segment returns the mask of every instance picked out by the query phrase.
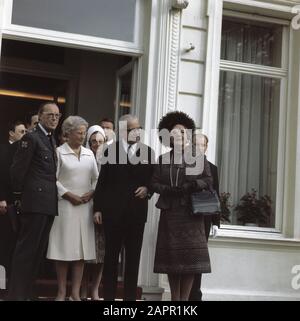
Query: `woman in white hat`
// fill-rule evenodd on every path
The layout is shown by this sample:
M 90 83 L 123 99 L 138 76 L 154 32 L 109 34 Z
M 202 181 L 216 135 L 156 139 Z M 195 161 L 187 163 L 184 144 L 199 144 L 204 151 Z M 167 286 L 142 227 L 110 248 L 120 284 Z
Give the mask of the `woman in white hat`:
M 82 284 L 82 297 L 85 298 L 88 296 L 88 293 L 90 277 L 92 278 L 91 296 L 92 300 L 99 300 L 99 288 L 101 281 L 103 269 L 105 249 L 104 238 L 104 234 L 101 221 L 98 220 L 94 221 L 95 225 L 95 232 L 96 254 L 96 260 L 85 262 L 90 264 L 86 265 L 83 279 Z M 100 171 L 101 165 L 101 157 L 104 145 L 107 139 L 103 128 L 97 125 L 94 125 L 89 128 L 87 133 L 86 148 L 92 150 L 96 160 L 98 166 L 98 170 Z

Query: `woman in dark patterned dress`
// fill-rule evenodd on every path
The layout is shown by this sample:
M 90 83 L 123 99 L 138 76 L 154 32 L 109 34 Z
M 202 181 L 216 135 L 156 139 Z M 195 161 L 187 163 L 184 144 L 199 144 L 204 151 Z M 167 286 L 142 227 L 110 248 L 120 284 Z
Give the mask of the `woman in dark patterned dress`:
M 173 301 L 184 301 L 188 300 L 195 274 L 211 272 L 210 262 L 205 232 L 203 217 L 200 216 L 196 217 L 191 215 L 191 211 L 190 194 L 195 191 L 211 188 L 212 182 L 212 178 L 208 162 L 203 157 L 201 164 L 197 162 L 196 165 L 199 166 L 197 174 L 187 171 L 188 168 L 195 168 L 195 163 L 186 162 L 192 134 L 195 129 L 194 121 L 185 113 L 176 111 L 169 113 L 162 118 L 159 124 L 159 131 L 166 130 L 170 133 L 169 139 L 159 136 L 162 143 L 168 147 L 171 147 L 171 151 L 165 154 L 160 156 L 158 163 L 155 168 L 151 186 L 153 191 L 161 195 L 156 205 L 161 211 L 158 232 L 155 257 L 154 268 L 155 273 L 167 273 L 171 292 L 171 297 Z
M 82 300 L 86 300 L 89 293 L 89 289 L 90 279 L 91 277 L 91 299 L 96 301 L 100 300 L 99 293 L 99 289 L 102 277 L 103 268 L 104 264 L 105 248 L 105 244 L 104 233 L 102 223 L 99 217 L 94 217 L 95 229 L 95 237 L 96 261 L 87 261 L 85 265 L 84 273 L 82 281 L 81 294 Z M 92 150 L 96 160 L 99 172 L 101 168 L 101 157 L 103 149 L 107 139 L 103 128 L 97 125 L 89 127 L 87 134 L 86 148 Z

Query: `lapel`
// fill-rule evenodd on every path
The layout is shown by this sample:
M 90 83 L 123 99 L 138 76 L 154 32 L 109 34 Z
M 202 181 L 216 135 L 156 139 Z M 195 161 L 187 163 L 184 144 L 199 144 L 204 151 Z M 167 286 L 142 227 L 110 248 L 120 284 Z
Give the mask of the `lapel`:
M 128 157 L 127 151 L 124 149 L 123 142 L 121 141 L 117 141 L 116 144 L 116 155 L 117 163 L 120 164 L 124 164 L 124 160 L 126 162 L 125 164 L 132 166 L 132 165 L 128 159 L 127 157 Z M 142 148 L 144 147 L 143 143 L 139 142 L 136 147 L 135 153 L 130 157 L 130 159 L 138 157 L 140 157 Z
M 44 144 L 52 153 L 55 164 L 56 167 L 57 165 L 57 160 L 56 147 L 56 143 L 54 137 L 54 135 L 51 136 L 49 140 L 49 137 L 45 135 L 45 133 L 41 130 L 39 126 L 36 126 L 36 130 L 39 135 L 39 136 Z
M 134 156 L 139 157 L 140 157 L 141 150 L 142 144 L 143 143 L 138 142 L 136 148 Z
M 49 139 L 45 134 L 40 128 L 39 126 L 36 126 L 36 130 L 43 143 L 49 148 L 47 149 L 53 150 L 52 146 Z

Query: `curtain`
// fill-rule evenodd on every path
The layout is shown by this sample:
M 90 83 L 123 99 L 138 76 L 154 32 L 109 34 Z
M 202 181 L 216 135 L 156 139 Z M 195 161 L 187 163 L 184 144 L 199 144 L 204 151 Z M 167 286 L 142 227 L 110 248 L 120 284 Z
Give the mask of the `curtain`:
M 268 227 L 274 227 L 275 221 L 274 215 L 275 211 L 276 195 L 277 157 L 279 114 L 280 80 L 233 71 L 220 71 L 220 78 L 217 147 L 217 161 L 220 179 L 220 192 L 230 192 L 232 205 L 236 206 L 242 196 L 253 189 L 257 191 L 258 196 L 269 195 L 273 203 L 273 215 Z M 229 59 L 260 64 L 273 61 L 268 56 L 268 50 L 272 51 L 273 45 L 268 39 L 272 38 L 269 31 L 262 28 L 245 28 L 243 24 L 238 32 L 227 32 L 223 34 L 222 45 L 222 56 Z M 232 211 L 231 224 L 238 224 L 234 211 Z
M 282 27 L 277 25 L 269 24 L 256 25 L 243 22 L 237 22 L 233 20 L 228 20 L 224 19 L 222 26 L 221 59 L 233 61 L 277 67 L 281 66 L 282 29 Z

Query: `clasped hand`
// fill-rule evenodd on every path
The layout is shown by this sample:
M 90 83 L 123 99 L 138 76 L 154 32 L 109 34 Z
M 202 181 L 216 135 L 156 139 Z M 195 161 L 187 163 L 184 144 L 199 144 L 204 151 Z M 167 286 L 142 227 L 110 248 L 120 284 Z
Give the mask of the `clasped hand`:
M 62 197 L 67 200 L 73 205 L 75 206 L 79 206 L 79 205 L 87 203 L 92 199 L 94 192 L 95 191 L 91 191 L 86 193 L 81 196 L 74 194 L 70 192 L 65 193 Z
M 0 215 L 3 214 L 5 214 L 7 211 L 7 204 L 5 200 L 4 201 L 0 201 Z
M 140 186 L 142 187 L 138 187 L 134 193 L 135 193 L 135 197 L 137 197 L 143 199 L 147 197 L 148 193 L 148 188 L 144 186 Z

